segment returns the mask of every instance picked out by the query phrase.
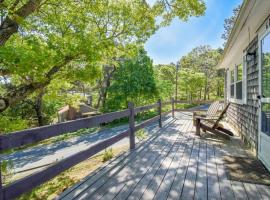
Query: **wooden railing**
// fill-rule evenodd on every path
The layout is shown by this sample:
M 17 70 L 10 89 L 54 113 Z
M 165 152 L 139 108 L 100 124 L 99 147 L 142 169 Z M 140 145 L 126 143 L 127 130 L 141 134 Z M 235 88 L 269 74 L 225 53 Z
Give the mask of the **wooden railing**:
M 161 100 L 154 104 L 135 108 L 133 103 L 128 103 L 128 109 L 116 112 L 109 113 L 101 115 L 52 125 L 46 126 L 20 131 L 5 135 L 0 135 L 0 149 L 1 151 L 36 143 L 49 138 L 76 131 L 83 128 L 88 128 L 95 127 L 101 124 L 111 122 L 117 119 L 128 117 L 129 119 L 129 129 L 115 136 L 100 142 L 90 147 L 89 148 L 57 162 L 51 165 L 42 171 L 40 171 L 16 181 L 6 186 L 2 186 L 1 170 L 0 173 L 0 200 L 9 200 L 17 197 L 24 193 L 29 191 L 43 183 L 51 179 L 62 172 L 83 161 L 121 140 L 126 137 L 129 137 L 130 148 L 131 150 L 135 148 L 135 132 L 143 128 L 156 121 L 160 122 L 158 127 L 162 127 L 162 116 L 163 116 L 171 112 L 174 118 L 175 104 L 178 103 L 205 103 L 205 101 L 196 102 L 186 101 L 175 101 L 172 97 L 171 101 L 163 102 L 162 104 Z M 150 110 L 151 109 L 157 109 L 158 115 L 139 124 L 135 125 L 135 117 L 138 113 Z M 162 106 L 171 104 L 171 109 L 167 112 L 162 113 Z

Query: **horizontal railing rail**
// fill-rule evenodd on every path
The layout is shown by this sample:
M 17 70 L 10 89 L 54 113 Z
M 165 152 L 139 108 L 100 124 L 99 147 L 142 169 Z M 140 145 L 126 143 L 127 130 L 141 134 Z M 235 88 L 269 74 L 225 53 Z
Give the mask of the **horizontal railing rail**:
M 135 149 L 135 132 L 147 126 L 156 121 L 160 122 L 158 127 L 162 127 L 162 117 L 170 113 L 171 113 L 174 118 L 175 104 L 180 103 L 194 103 L 191 101 L 175 101 L 172 97 L 171 101 L 163 102 L 162 104 L 161 100 L 154 104 L 135 108 L 133 103 L 129 103 L 128 109 L 124 110 L 100 115 L 67 122 L 20 131 L 15 132 L 5 135 L 0 135 L 0 150 L 5 150 L 39 142 L 63 134 L 76 131 L 83 128 L 88 128 L 95 127 L 101 124 L 111 122 L 117 119 L 128 117 L 129 119 L 129 129 L 117 135 L 93 145 L 87 149 L 59 161 L 51 165 L 43 170 L 16 181 L 6 186 L 2 186 L 2 178 L 0 172 L 0 200 L 14 199 L 18 197 L 22 194 L 30 191 L 34 188 L 58 175 L 62 172 L 83 161 L 114 144 L 126 137 L 129 137 L 130 145 L 130 149 Z M 157 109 L 158 114 L 152 118 L 135 125 L 135 117 L 138 113 L 150 110 L 152 109 Z M 162 107 L 167 105 L 171 105 L 171 110 L 162 113 Z M 196 101 L 195 103 L 206 103 L 204 101 Z
M 137 114 L 141 112 L 147 111 L 154 108 L 158 107 L 160 105 L 157 103 L 155 104 L 149 105 L 140 107 L 134 108 L 134 113 Z
M 20 131 L 0 136 L 0 150 L 4 150 L 18 147 L 34 143 L 57 136 L 67 133 L 76 131 L 83 128 L 90 128 L 95 127 L 102 123 L 106 123 L 118 119 L 129 116 L 130 111 L 127 108 L 126 110 L 115 112 L 105 114 L 97 116 L 86 118 L 65 122 L 53 125 L 51 125 Z
M 213 100 L 175 100 L 174 103 L 179 104 L 177 103 L 190 104 L 209 104 L 213 102 Z
M 2 191 L 4 195 L 4 199 L 14 199 L 20 195 L 26 192 L 30 191 L 37 186 L 51 179 L 62 172 L 87 159 L 92 156 L 101 151 L 121 140 L 129 135 L 129 130 L 126 131 L 121 133 L 113 137 L 100 142 L 100 143 L 94 145 L 85 150 L 82 151 L 60 161 L 59 161 L 43 170 L 14 182 L 11 184 L 7 186 L 2 188 Z

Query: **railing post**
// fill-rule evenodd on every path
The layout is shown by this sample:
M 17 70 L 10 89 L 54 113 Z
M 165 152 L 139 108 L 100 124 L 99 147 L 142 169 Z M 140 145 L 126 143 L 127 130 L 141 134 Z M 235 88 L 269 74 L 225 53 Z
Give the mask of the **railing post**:
M 134 104 L 131 102 L 129 102 L 128 105 L 129 111 L 130 109 L 129 122 L 129 127 L 130 131 L 129 135 L 130 143 L 130 149 L 134 149 L 135 147 L 135 121 Z
M 158 104 L 158 108 L 159 120 L 159 127 L 162 128 L 162 106 L 161 99 L 159 99 L 158 102 L 159 106 Z
M 3 192 L 2 183 L 2 162 L 0 159 L 0 200 L 4 200 Z
M 171 100 L 172 106 L 172 117 L 175 117 L 174 108 L 174 98 L 172 96 Z

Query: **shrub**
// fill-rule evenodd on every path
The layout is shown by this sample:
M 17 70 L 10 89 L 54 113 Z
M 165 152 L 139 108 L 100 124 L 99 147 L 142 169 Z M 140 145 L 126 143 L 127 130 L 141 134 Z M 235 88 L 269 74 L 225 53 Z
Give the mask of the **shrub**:
M 1 116 L 0 119 L 0 133 L 10 133 L 10 132 L 22 130 L 28 128 L 28 122 L 25 120 L 19 118 L 13 117 Z
M 109 150 L 105 149 L 105 151 L 103 155 L 103 160 L 102 158 L 103 162 L 105 162 L 113 158 L 113 152 L 111 147 Z
M 140 141 L 146 139 L 147 137 L 146 131 L 143 129 L 140 130 L 136 132 L 136 136 Z
M 13 162 L 10 160 L 3 160 L 1 163 L 1 170 L 3 178 L 3 183 L 8 184 L 10 179 L 13 175 L 13 171 L 14 167 Z

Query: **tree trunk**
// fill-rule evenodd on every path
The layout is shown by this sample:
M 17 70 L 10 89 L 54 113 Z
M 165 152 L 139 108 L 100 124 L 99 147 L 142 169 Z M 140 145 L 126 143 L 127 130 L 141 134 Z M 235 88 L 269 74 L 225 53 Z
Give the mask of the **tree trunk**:
M 44 126 L 45 124 L 44 125 L 44 120 L 42 111 L 43 103 L 43 97 L 45 93 L 44 91 L 45 90 L 41 91 L 39 95 L 37 97 L 35 103 L 34 109 L 35 109 L 38 121 L 38 125 L 40 126 Z
M 111 80 L 114 73 L 116 69 L 116 67 L 115 66 L 111 67 L 107 67 L 105 66 L 103 70 L 104 75 L 104 79 L 102 80 L 99 93 L 99 97 L 97 105 L 97 108 L 100 108 L 102 105 L 103 109 L 105 105 L 106 104 L 108 88 L 109 88 L 111 84 Z
M 10 91 L 6 94 L 4 96 L 0 96 L 0 113 L 4 112 L 7 108 L 25 99 L 27 96 L 40 89 L 44 89 L 47 85 L 49 85 L 55 74 L 59 72 L 62 68 L 63 67 L 71 61 L 72 61 L 75 56 L 66 56 L 62 62 L 57 65 L 56 65 L 49 70 L 45 76 L 46 80 L 42 82 L 35 82 L 27 84 L 23 84 Z
M 18 32 L 18 29 L 19 25 L 17 21 L 12 18 L 14 17 L 6 16 L 6 18 L 1 22 L 0 29 L 0 46 L 3 46 L 13 34 Z M 20 19 L 24 19 L 35 11 L 39 6 L 41 2 L 41 0 L 29 0 L 20 8 L 14 12 L 14 16 L 16 16 L 20 18 Z

